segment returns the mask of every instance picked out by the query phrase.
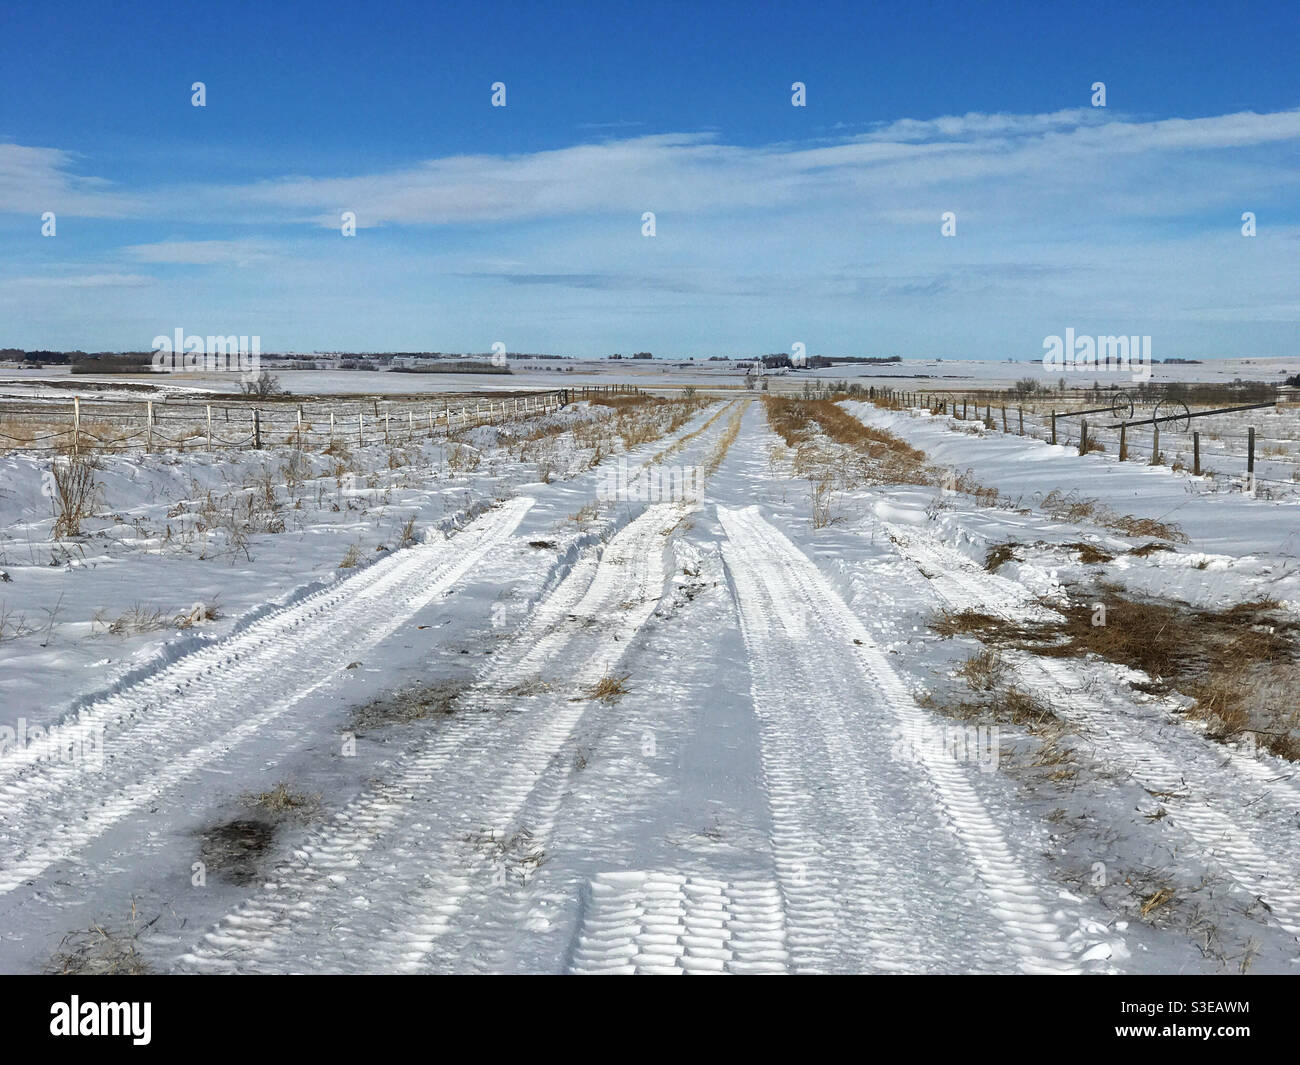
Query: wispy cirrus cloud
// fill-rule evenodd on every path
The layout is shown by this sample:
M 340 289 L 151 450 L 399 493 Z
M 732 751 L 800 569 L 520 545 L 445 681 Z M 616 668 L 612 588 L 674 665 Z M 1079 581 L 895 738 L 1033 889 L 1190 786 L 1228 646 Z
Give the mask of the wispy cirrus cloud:
M 122 250 L 127 256 L 144 263 L 187 265 L 232 265 L 244 267 L 264 262 L 274 257 L 272 251 L 262 242 L 250 240 L 199 240 L 195 241 L 164 241 L 129 246 Z
M 57 313 L 66 289 L 105 289 L 81 302 L 118 313 L 109 289 L 159 283 L 139 304 L 168 299 L 178 314 L 209 303 L 273 320 L 253 331 L 271 337 L 277 317 L 300 347 L 331 346 L 371 328 L 385 330 L 374 346 L 482 349 L 501 334 L 503 317 L 560 340 L 579 334 L 595 351 L 635 321 L 687 353 L 700 337 L 731 348 L 732 339 L 794 328 L 850 349 L 865 337 L 883 349 L 997 355 L 1038 351 L 1042 336 L 1074 323 L 1082 332 L 1156 333 L 1162 354 L 1230 350 L 1239 335 L 1281 345 L 1300 313 L 1293 284 L 1300 262 L 1294 226 L 1300 219 L 1300 110 L 1157 120 L 1077 108 L 1042 114 L 974 114 L 898 120 L 837 137 L 753 146 L 730 143 L 714 132 L 599 137 L 594 131 L 572 146 L 524 153 L 449 155 L 340 176 L 317 172 L 273 180 L 115 185 L 101 178 L 73 178 L 85 162 L 49 148 L 0 155 L 0 211 L 12 210 L 16 174 L 29 174 L 89 199 L 86 210 L 124 212 L 116 244 L 77 265 L 49 263 L 46 289 L 26 278 L 6 283 L 10 306 L 31 307 L 32 321 Z M 29 275 L 40 269 L 33 230 L 7 265 Z M 1260 237 L 1247 241 L 1238 231 L 1242 211 L 1259 211 Z M 337 232 L 341 211 L 356 211 L 359 236 L 348 240 Z M 640 234 L 642 212 L 656 212 L 659 234 L 651 241 Z M 944 211 L 957 214 L 957 237 L 939 236 Z
M 814 199 L 826 207 L 872 200 L 888 213 L 930 208 L 935 191 L 967 202 L 1003 202 L 1008 194 L 1044 203 L 1056 196 L 1076 197 L 1081 186 L 1093 186 L 1122 205 L 1130 188 L 1146 198 L 1137 213 L 1151 213 L 1168 203 L 1175 214 L 1249 188 L 1266 171 L 1270 183 L 1300 184 L 1290 153 L 1279 166 L 1273 152 L 1300 146 L 1300 110 L 1142 121 L 1092 108 L 1037 114 L 975 114 L 894 120 L 863 133 L 807 144 L 733 145 L 709 133 L 667 133 L 619 138 L 515 155 L 453 155 L 355 176 L 306 175 L 246 183 L 180 182 L 126 192 L 101 177 L 77 175 L 72 152 L 0 143 L 0 211 L 29 213 L 47 210 L 109 218 L 148 216 L 158 219 L 338 227 L 342 211 L 355 211 L 358 227 L 476 225 L 657 209 L 690 213 L 798 209 Z M 145 262 L 248 262 L 259 250 L 229 242 L 174 241 L 132 246 L 128 254 Z M 1209 166 L 1217 180 L 1186 180 Z M 1206 161 L 1213 152 L 1235 157 Z
M 1113 195 L 1132 186 L 1145 196 L 1144 214 L 1170 203 L 1175 213 L 1216 201 L 1237 188 L 1249 190 L 1271 147 L 1300 144 L 1300 111 L 1139 122 L 1088 108 L 1041 115 L 962 115 L 923 121 L 904 119 L 837 143 L 748 147 L 726 144 L 710 134 L 663 134 L 613 140 L 515 156 L 455 156 L 355 178 L 302 177 L 222 189 L 220 194 L 239 206 L 275 210 L 333 228 L 342 210 L 356 211 L 358 226 L 478 224 L 652 209 L 691 212 L 798 209 L 814 198 L 827 206 L 870 197 L 896 211 L 937 189 L 959 200 L 967 192 L 991 202 L 1002 202 L 1007 191 L 1043 202 L 1057 196 L 1076 198 L 1082 184 Z M 1202 153 L 1241 152 L 1252 148 L 1266 152 L 1253 163 L 1236 158 L 1220 171 L 1224 182 L 1187 182 L 1186 173 L 1208 166 Z M 1032 188 L 1010 187 L 1032 179 Z
M 91 274 L 72 274 L 57 276 L 21 276 L 0 280 L 0 287 L 18 290 L 27 289 L 36 290 L 90 289 L 133 288 L 146 287 L 156 283 L 156 279 L 146 275 L 118 273 L 95 273 Z
M 40 214 L 49 211 L 72 217 L 123 218 L 141 213 L 144 209 L 144 200 L 120 191 L 109 181 L 101 177 L 79 175 L 73 171 L 78 161 L 74 153 L 54 148 L 25 146 L 11 143 L 0 143 L 0 213 Z

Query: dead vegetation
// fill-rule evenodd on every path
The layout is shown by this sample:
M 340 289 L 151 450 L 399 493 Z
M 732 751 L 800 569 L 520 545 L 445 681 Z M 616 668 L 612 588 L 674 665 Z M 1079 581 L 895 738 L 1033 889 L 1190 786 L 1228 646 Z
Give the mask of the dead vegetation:
M 672 444 L 659 452 L 650 460 L 651 464 L 658 464 L 671 455 L 681 450 L 689 443 L 713 426 L 732 405 L 733 401 L 723 406 L 698 428 L 680 437 Z M 688 391 L 684 389 L 684 394 L 689 399 L 695 397 L 694 389 Z M 743 406 L 738 411 L 743 414 Z
M 740 432 L 741 424 L 748 406 L 746 402 L 735 409 L 704 465 L 704 475 L 706 479 L 716 472 Z M 706 426 L 716 420 L 716 415 Z
M 1030 693 L 1012 684 L 1004 682 L 1000 666 L 990 673 L 984 673 L 986 666 L 983 662 L 972 667 L 968 661 L 957 670 L 978 697 L 974 699 L 941 699 L 931 694 L 923 695 L 918 701 L 921 705 L 954 719 L 964 721 L 986 721 L 1017 726 L 1032 734 L 1042 734 L 1047 730 L 1065 731 L 1064 724 L 1049 707 Z
M 629 688 L 625 685 L 631 674 L 624 674 L 620 676 L 610 675 L 604 676 L 594 684 L 584 689 L 585 697 L 590 700 L 603 702 L 607 704 L 614 704 L 625 695 L 629 694 Z
M 1023 561 L 1017 551 L 1027 545 L 1013 540 L 990 545 L 986 552 L 983 568 L 990 572 L 996 572 L 1001 566 L 1010 561 Z M 1059 545 L 1060 548 L 1077 554 L 1080 562 L 1084 564 L 1103 564 L 1113 561 L 1115 556 L 1083 540 Z M 1050 548 L 1054 546 L 1044 541 L 1037 541 L 1032 546 L 1040 548 Z M 1162 549 L 1173 550 L 1163 545 Z
M 95 478 L 100 466 L 93 457 L 85 453 L 74 454 L 56 455 L 52 464 L 49 477 L 55 509 L 53 532 L 54 540 L 80 536 L 84 522 L 90 517 L 94 506 L 97 484 Z
M 91 620 L 91 631 L 92 635 L 101 630 L 109 635 L 123 637 L 156 631 L 167 626 L 168 622 L 162 610 L 148 607 L 138 602 L 116 618 L 109 619 L 103 609 L 96 611 Z
M 211 827 L 202 834 L 200 858 L 206 871 L 220 875 L 233 883 L 243 885 L 253 882 L 257 878 L 264 857 L 274 842 L 277 826 L 270 821 L 251 818 L 236 818 Z
M 1160 552 L 1169 552 L 1174 551 L 1174 548 L 1168 544 L 1153 541 L 1130 549 L 1127 553 L 1131 556 L 1138 557 L 1148 557 L 1153 554 Z
M 321 810 L 321 795 L 296 791 L 285 781 L 268 791 L 244 794 L 240 799 L 240 805 L 251 813 L 210 826 L 200 834 L 200 858 L 204 872 L 217 874 L 233 883 L 242 885 L 254 882 L 261 873 L 263 863 L 283 826 L 309 822 L 319 817 Z
M 1084 564 L 1103 564 L 1111 562 L 1114 556 L 1089 543 L 1080 541 L 1064 544 L 1065 548 L 1077 552 L 1080 561 Z
M 320 794 L 313 795 L 293 790 L 287 782 L 281 782 L 269 791 L 245 795 L 242 800 L 245 805 L 269 815 L 278 820 L 305 820 L 315 816 L 320 808 Z
M 613 410 L 613 418 L 592 424 L 607 430 L 600 434 L 608 448 L 612 436 L 616 436 L 625 451 L 660 438 L 681 428 L 699 411 L 713 401 L 697 396 L 670 398 L 645 394 L 627 395 L 602 395 L 594 397 L 589 401 L 592 406 L 607 407 Z
M 109 975 L 117 976 L 146 974 L 149 969 L 137 946 L 139 938 L 157 922 L 161 914 L 142 923 L 133 899 L 130 919 L 125 925 L 118 927 L 100 924 L 65 935 L 53 956 L 47 971 L 52 974 L 86 976 Z
M 832 481 L 828 478 L 819 479 L 810 477 L 812 525 L 813 529 L 821 529 L 833 524 L 838 520 L 832 513 Z
M 1139 916 L 1146 921 L 1151 921 L 1156 911 L 1166 906 L 1174 900 L 1175 894 L 1171 887 L 1164 886 L 1142 898 L 1139 907 Z
M 465 837 L 464 841 L 483 854 L 496 869 L 496 875 L 502 883 L 512 881 L 526 886 L 536 872 L 547 859 L 547 854 L 528 828 L 522 826 L 513 831 L 484 828 Z
M 978 692 L 985 692 L 993 690 L 1001 680 L 1004 672 L 1004 665 L 1001 658 L 995 650 L 984 649 L 969 658 L 959 665 L 956 671 L 957 675 L 965 680 L 971 689 Z
M 1011 561 L 1020 561 L 1014 550 L 1020 545 L 1014 542 L 1005 542 L 991 546 L 987 551 L 983 567 L 989 572 L 995 572 L 1005 563 Z
M 1205 724 L 1209 737 L 1222 742 L 1248 741 L 1289 760 L 1300 760 L 1300 717 L 1292 696 L 1300 676 L 1296 655 L 1300 622 L 1285 614 L 1277 601 L 1263 599 L 1219 610 L 1200 609 L 1181 603 L 1143 601 L 1131 598 L 1114 585 L 1102 584 L 1096 593 L 1057 610 L 1059 620 L 1037 622 L 1013 621 L 977 611 L 941 612 L 931 624 L 940 637 L 973 636 L 991 648 L 1015 649 L 1049 657 L 1095 656 L 1143 673 L 1150 679 L 1141 689 L 1152 694 L 1178 693 L 1192 701 L 1186 713 Z
M 869 427 L 845 411 L 830 399 L 792 399 L 767 395 L 762 398 L 769 425 L 795 453 L 795 473 L 802 475 L 813 470 L 835 469 L 847 484 L 937 484 L 933 470 L 927 466 L 925 454 L 892 435 Z M 840 451 L 825 448 L 819 436 L 842 446 Z
M 1010 740 L 1010 747 L 998 739 L 1002 757 L 1011 756 L 1015 771 L 1027 784 L 1042 783 L 1055 786 L 1075 783 L 1082 767 L 1070 726 L 1053 711 L 1052 707 L 1035 695 L 1014 683 L 1011 672 L 998 650 L 983 648 L 959 664 L 954 671 L 954 677 L 964 682 L 970 694 L 948 691 L 938 694 L 926 691 L 918 700 L 920 704 L 945 716 L 975 727 L 1011 725 L 1023 734 L 1023 738 Z
M 970 470 L 962 474 L 930 464 L 925 453 L 891 434 L 867 425 L 843 409 L 833 397 L 798 399 L 768 396 L 762 397 L 769 425 L 782 438 L 786 451 L 771 456 L 772 463 L 788 459 L 796 476 L 813 480 L 822 490 L 813 489 L 814 522 L 830 516 L 821 505 L 832 487 L 850 490 L 861 486 L 903 484 L 929 485 L 973 496 L 979 506 L 996 506 L 1001 502 L 998 490 L 978 484 Z
M 1098 500 L 1081 496 L 1075 491 L 1066 492 L 1056 489 L 1044 496 L 1040 504 L 1041 509 L 1054 520 L 1070 523 L 1090 522 L 1115 531 L 1126 537 L 1148 537 L 1185 545 L 1191 541 L 1176 524 L 1163 522 L 1155 519 L 1119 514 Z
M 466 683 L 456 680 L 440 680 L 430 683 L 406 687 L 384 695 L 354 709 L 351 715 L 350 730 L 357 734 L 391 725 L 401 725 L 423 720 L 434 720 L 450 716 L 457 711 L 457 700 L 466 689 Z

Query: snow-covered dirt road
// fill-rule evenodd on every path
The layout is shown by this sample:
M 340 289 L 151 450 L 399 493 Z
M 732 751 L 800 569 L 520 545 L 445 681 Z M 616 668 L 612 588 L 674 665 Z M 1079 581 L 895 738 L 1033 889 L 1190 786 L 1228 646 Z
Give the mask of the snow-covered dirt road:
M 0 759 L 0 968 L 45 967 L 63 936 L 92 923 L 130 941 L 146 970 L 193 972 L 1157 972 L 1293 971 L 1300 953 L 1300 787 L 1286 762 L 1217 744 L 1155 699 L 1137 699 L 1118 666 L 1008 653 L 1004 668 L 1052 707 L 1084 772 L 1041 772 L 1041 736 L 1006 719 L 953 719 L 934 695 L 970 650 L 929 631 L 934 612 L 976 608 L 1012 622 L 1048 617 L 1068 592 L 1054 570 L 986 571 L 965 551 L 992 522 L 1019 523 L 1026 537 L 1094 534 L 946 497 L 920 485 L 871 484 L 842 489 L 832 521 L 813 521 L 817 491 L 768 425 L 763 402 L 746 398 L 699 413 L 670 436 L 628 448 L 628 469 L 699 470 L 702 498 L 609 490 L 601 466 L 468 508 L 457 526 L 279 608 L 255 613 L 228 635 L 90 699 L 60 727 L 62 741 L 102 742 L 103 767 L 58 763 L 19 749 Z M 210 859 L 213 835 L 248 825 L 263 833 L 235 869 Z M 278 820 L 247 796 L 285 782 L 309 799 Z

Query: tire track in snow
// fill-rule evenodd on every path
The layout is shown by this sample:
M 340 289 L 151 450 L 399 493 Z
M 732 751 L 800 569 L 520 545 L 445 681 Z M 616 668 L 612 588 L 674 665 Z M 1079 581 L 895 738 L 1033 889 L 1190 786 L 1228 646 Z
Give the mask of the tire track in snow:
M 470 968 L 491 972 L 515 964 L 520 953 L 509 948 L 521 928 L 530 934 L 529 952 L 535 957 L 544 933 L 556 931 L 551 920 L 557 895 L 570 897 L 579 885 L 555 884 L 543 869 L 533 892 L 515 892 L 488 905 L 479 895 L 483 910 L 473 918 L 473 937 L 461 936 L 459 947 L 450 936 L 441 944 L 438 966 L 458 971 Z M 566 744 L 558 751 L 523 806 L 514 815 L 516 824 L 529 826 L 531 848 L 553 839 L 561 812 L 575 782 L 571 745 L 591 731 L 583 728 L 585 714 L 566 735 Z M 696 446 L 709 455 L 704 464 L 705 476 L 710 476 L 731 446 L 748 404 L 744 400 L 728 403 L 699 429 L 685 435 L 669 448 L 655 455 L 643 468 L 677 452 L 720 422 L 723 414 L 730 412 L 729 420 Z M 642 572 L 637 597 L 620 605 L 625 608 L 652 598 L 642 618 L 636 618 L 634 634 L 658 607 L 667 573 L 659 566 L 653 567 L 649 581 Z M 588 685 L 611 673 L 622 659 L 630 636 L 613 635 L 617 646 L 605 642 L 582 683 Z M 541 645 L 513 670 L 511 679 L 525 683 L 542 662 L 564 656 Z M 699 500 L 662 512 L 660 534 L 667 539 L 678 522 L 699 509 Z M 620 580 L 619 570 L 601 567 L 593 580 Z M 746 888 L 737 894 L 733 907 L 743 907 L 751 894 Z M 543 617 L 537 631 L 552 634 L 555 628 Z M 614 566 L 621 566 L 636 562 L 634 554 L 626 560 L 609 559 Z M 417 972 L 425 964 L 416 958 L 410 967 Z M 747 915 L 736 912 L 739 929 Z M 470 928 L 469 918 L 461 917 L 461 928 Z M 603 595 L 608 602 L 618 601 L 618 595 Z M 600 720 L 593 721 L 591 729 L 600 732 Z M 602 657 L 612 648 L 614 657 Z
M 1089 689 L 1093 686 L 1077 667 L 1064 661 L 1020 653 L 1004 656 L 1032 690 L 1044 698 L 1061 717 L 1081 725 L 1100 762 L 1117 764 L 1145 789 L 1158 794 L 1190 793 L 1200 798 L 1164 800 L 1169 821 L 1197 843 L 1204 855 L 1249 893 L 1265 901 L 1279 925 L 1292 935 L 1300 935 L 1300 869 L 1281 867 L 1271 856 L 1288 851 L 1279 847 L 1279 832 L 1288 826 L 1237 817 L 1207 804 L 1216 797 L 1225 802 L 1239 793 L 1245 775 L 1254 785 L 1270 788 L 1273 795 L 1292 809 L 1300 809 L 1300 799 L 1290 781 L 1280 779 L 1264 764 L 1223 746 L 1221 752 L 1209 749 L 1205 739 L 1179 722 L 1161 722 L 1139 707 L 1138 717 L 1117 712 Z M 965 556 L 931 540 L 927 534 L 890 529 L 896 547 L 930 580 L 937 594 L 953 609 L 996 613 L 1013 622 L 1027 619 L 1011 582 L 975 568 Z M 1292 854 L 1300 842 L 1291 826 Z
M 913 771 L 890 759 L 889 725 L 920 731 L 931 724 L 863 626 L 812 562 L 754 509 L 717 508 L 728 538 L 723 555 L 733 579 L 751 664 L 755 706 L 761 722 L 764 769 L 771 788 L 777 869 L 786 903 L 787 936 L 796 969 L 884 969 L 891 971 L 953 967 L 1060 972 L 1078 968 L 1042 888 L 1022 869 L 959 764 L 923 749 L 920 760 L 930 787 L 924 787 Z M 977 900 L 958 890 L 968 864 L 975 868 Z M 814 733 L 825 748 L 825 762 L 818 761 Z
M 770 881 L 753 880 L 727 881 L 709 877 L 663 872 L 621 872 L 600 874 L 588 886 L 582 926 L 568 971 L 580 974 L 784 973 L 789 970 L 780 886 Z
M 667 532 L 680 508 L 668 503 L 649 507 L 614 537 L 597 559 L 584 557 L 491 663 L 475 686 L 461 696 L 461 708 L 396 774 L 347 806 L 269 878 L 265 889 L 229 915 L 181 960 L 182 967 L 206 971 L 282 971 L 309 969 L 380 971 L 498 965 L 522 911 L 516 885 L 499 873 L 520 865 L 515 848 L 543 847 L 563 792 L 569 739 L 592 703 L 570 697 L 574 686 L 592 685 L 615 669 L 630 641 L 658 604 L 665 578 L 662 561 Z M 564 689 L 521 696 L 519 685 L 542 687 L 547 669 L 555 672 Z
M 513 532 L 535 501 L 523 496 L 485 514 L 447 541 L 405 549 L 336 585 L 256 621 L 246 629 L 175 662 L 137 684 L 85 708 L 61 739 L 104 727 L 106 759 L 102 772 L 64 763 L 31 762 L 10 771 L 0 793 L 0 894 L 6 894 L 98 838 L 103 832 L 260 730 L 302 699 L 334 679 L 348 659 L 375 645 L 461 578 Z
M 590 689 L 606 676 L 614 676 L 633 639 L 660 604 L 666 576 L 663 555 L 672 526 L 688 507 L 653 504 L 608 546 L 596 567 L 589 586 L 577 605 L 561 614 L 562 625 L 547 624 L 552 612 L 545 611 L 521 642 L 527 653 L 500 676 L 487 679 L 487 685 L 498 693 L 503 685 L 524 684 L 559 662 L 568 689 Z M 517 742 L 547 756 L 545 768 L 507 785 L 492 786 L 485 796 L 480 821 L 508 840 L 514 832 L 527 830 L 526 852 L 542 854 L 554 831 L 574 774 L 572 741 L 592 707 L 588 700 L 576 702 L 562 690 L 531 710 L 531 732 Z M 490 973 L 508 967 L 510 941 L 532 921 L 529 892 L 512 890 L 466 893 L 458 897 L 459 931 L 419 957 L 410 950 L 411 930 L 426 921 L 429 905 L 438 906 L 438 893 L 422 892 L 408 908 L 405 921 L 397 923 L 383 938 L 373 964 L 383 965 L 387 947 L 396 947 L 405 955 L 399 971 L 418 972 L 434 966 L 445 971 L 463 971 L 471 966 Z M 495 861 L 487 868 L 477 861 L 480 888 L 502 869 Z M 576 658 L 583 664 L 571 673 L 566 665 Z M 545 727 L 541 737 L 535 732 L 540 717 Z M 476 774 L 475 786 L 484 786 Z

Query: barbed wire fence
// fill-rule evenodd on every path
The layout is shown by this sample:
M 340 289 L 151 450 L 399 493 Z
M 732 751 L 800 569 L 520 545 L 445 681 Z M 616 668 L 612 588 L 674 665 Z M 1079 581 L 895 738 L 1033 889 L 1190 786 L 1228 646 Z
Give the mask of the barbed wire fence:
M 1102 406 L 1080 412 L 1076 405 L 1099 398 L 1093 390 L 1011 398 L 1003 391 L 948 392 L 883 388 L 874 390 L 884 400 L 953 417 L 957 421 L 978 421 L 988 430 L 1027 436 L 1079 449 L 1081 453 L 1098 450 L 1115 455 L 1119 461 L 1164 465 L 1215 481 L 1226 478 L 1254 495 L 1300 496 L 1300 406 L 1286 396 L 1265 404 L 1244 404 L 1226 409 L 1212 403 L 1196 403 L 1183 408 L 1183 416 L 1169 416 L 1158 400 L 1147 400 L 1144 408 L 1117 411 L 1114 400 L 1101 392 Z
M 288 447 L 304 450 L 403 443 L 555 411 L 568 404 L 572 390 L 561 389 L 492 397 L 368 398 L 333 401 L 317 397 L 310 400 L 272 399 L 236 403 L 195 400 L 28 400 L 0 403 L 0 454 L 16 452 L 56 453 L 107 452 L 220 451 Z

